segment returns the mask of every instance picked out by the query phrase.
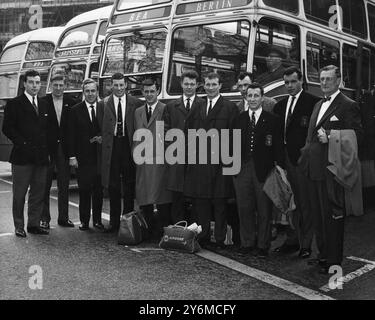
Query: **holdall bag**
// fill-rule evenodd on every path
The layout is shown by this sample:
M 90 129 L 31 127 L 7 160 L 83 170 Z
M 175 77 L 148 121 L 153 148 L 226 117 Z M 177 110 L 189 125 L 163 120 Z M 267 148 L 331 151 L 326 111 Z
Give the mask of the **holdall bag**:
M 135 245 L 140 243 L 144 240 L 145 231 L 148 227 L 146 222 L 141 212 L 133 211 L 126 214 L 122 215 L 120 223 L 119 231 L 118 236 L 118 244 L 123 245 Z
M 181 221 L 173 225 L 169 225 L 168 227 L 164 227 L 164 234 L 159 244 L 159 247 L 164 249 L 190 253 L 194 253 L 200 250 L 199 244 L 197 240 L 197 233 L 187 228 L 187 221 Z

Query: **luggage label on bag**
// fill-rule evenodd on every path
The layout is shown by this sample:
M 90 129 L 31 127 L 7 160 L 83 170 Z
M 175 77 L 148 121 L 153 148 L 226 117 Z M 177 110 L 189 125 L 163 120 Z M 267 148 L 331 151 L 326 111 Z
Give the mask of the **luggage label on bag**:
M 167 241 L 165 242 L 172 240 L 183 242 L 184 240 L 184 238 L 183 237 L 179 237 L 164 235 L 163 239 L 165 240 L 163 241 Z

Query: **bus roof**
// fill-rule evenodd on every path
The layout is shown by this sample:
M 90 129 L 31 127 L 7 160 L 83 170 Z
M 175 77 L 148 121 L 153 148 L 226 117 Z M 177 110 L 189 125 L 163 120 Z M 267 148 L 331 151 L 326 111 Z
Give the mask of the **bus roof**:
M 86 12 L 83 13 L 73 18 L 67 23 L 65 27 L 66 29 L 72 26 L 91 21 L 95 21 L 101 19 L 108 19 L 110 16 L 111 11 L 113 6 L 112 5 L 108 6 L 99 8 Z
M 48 28 L 43 28 L 30 31 L 19 35 L 13 38 L 7 42 L 4 48 L 4 50 L 9 47 L 17 44 L 22 43 L 29 41 L 39 41 L 37 40 L 46 41 L 50 41 L 56 44 L 61 34 L 64 29 L 64 27 L 46 27 Z

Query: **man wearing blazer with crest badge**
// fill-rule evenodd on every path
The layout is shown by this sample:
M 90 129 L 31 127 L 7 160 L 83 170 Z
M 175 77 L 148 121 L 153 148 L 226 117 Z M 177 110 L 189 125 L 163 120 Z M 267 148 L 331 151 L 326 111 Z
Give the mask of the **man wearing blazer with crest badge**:
M 359 107 L 357 103 L 340 92 L 341 75 L 339 67 L 332 65 L 321 68 L 320 75 L 320 83 L 324 98 L 318 102 L 315 106 L 310 120 L 306 144 L 301 150 L 301 157 L 299 161 L 302 171 L 309 179 L 309 194 L 314 222 L 314 228 L 319 254 L 316 262 L 321 266 L 320 273 L 328 273 L 331 266 L 336 265 L 341 265 L 343 254 L 344 221 L 345 211 L 344 188 L 335 181 L 333 174 L 327 169 L 328 163 L 328 146 L 330 130 L 338 130 L 351 129 L 355 132 L 359 146 L 363 133 Z

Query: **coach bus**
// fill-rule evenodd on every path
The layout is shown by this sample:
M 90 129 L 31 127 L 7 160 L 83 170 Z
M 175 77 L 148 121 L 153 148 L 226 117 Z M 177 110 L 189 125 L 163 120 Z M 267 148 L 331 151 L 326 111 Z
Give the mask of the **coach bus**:
M 17 36 L 10 40 L 5 46 L 0 56 L 0 128 L 2 128 L 3 113 L 3 109 L 7 101 L 22 93 L 23 87 L 23 82 L 22 75 L 26 70 L 33 69 L 39 71 L 41 78 L 41 89 L 39 93 L 40 96 L 45 95 L 46 91 L 48 74 L 51 64 L 54 50 L 58 40 L 64 27 L 50 27 L 34 30 Z M 7 161 L 10 153 L 11 145 L 8 139 L 0 131 L 0 161 Z
M 104 39 L 107 26 L 108 19 L 113 6 L 107 6 L 83 13 L 73 18 L 67 23 L 63 32 L 58 42 L 55 52 L 52 66 L 50 76 L 56 73 L 61 73 L 65 74 L 67 81 L 67 93 L 76 99 L 80 99 L 82 90 L 81 86 L 84 79 L 88 77 L 98 80 L 98 63 L 101 51 L 101 43 Z M 48 92 L 52 91 L 48 82 Z

